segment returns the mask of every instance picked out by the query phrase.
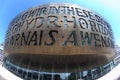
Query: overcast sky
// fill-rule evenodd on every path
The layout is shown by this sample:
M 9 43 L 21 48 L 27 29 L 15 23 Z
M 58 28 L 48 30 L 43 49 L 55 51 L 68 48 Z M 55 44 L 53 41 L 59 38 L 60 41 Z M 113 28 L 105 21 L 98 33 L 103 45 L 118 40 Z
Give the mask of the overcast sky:
M 5 41 L 4 40 L 4 39 L 6 31 L 10 22 L 16 15 L 25 10 L 31 7 L 43 4 L 50 3 L 50 2 L 53 3 L 67 3 L 76 4 L 90 9 L 98 13 L 104 17 L 110 24 L 112 27 L 114 35 L 115 41 L 116 44 L 120 45 L 120 0 L 1 0 L 0 3 L 1 1 L 0 8 L 0 43 Z

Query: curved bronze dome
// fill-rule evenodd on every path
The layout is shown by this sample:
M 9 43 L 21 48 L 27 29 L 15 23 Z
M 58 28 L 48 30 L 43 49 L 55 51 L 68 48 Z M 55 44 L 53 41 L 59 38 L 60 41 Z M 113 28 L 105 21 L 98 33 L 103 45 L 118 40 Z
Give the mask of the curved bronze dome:
M 71 68 L 70 71 L 74 70 L 77 66 L 77 65 L 81 66 L 81 69 L 85 68 L 86 69 L 100 65 L 101 65 L 111 60 L 113 53 L 114 44 L 113 35 L 111 28 L 111 27 L 107 21 L 102 17 L 98 14 L 88 9 L 72 4 L 65 4 L 49 3 L 51 4 L 47 4 L 39 6 L 33 7 L 17 15 L 12 21 L 9 26 L 5 39 L 5 47 L 4 49 L 6 57 L 13 63 L 22 67 L 28 67 L 28 64 L 32 64 L 29 67 L 29 68 L 38 70 L 40 65 L 44 66 L 44 71 L 49 71 L 50 67 L 54 65 L 54 71 L 64 71 L 62 65 L 64 65 L 68 64 L 68 66 L 75 64 L 76 66 Z M 45 66 L 47 65 L 48 67 Z

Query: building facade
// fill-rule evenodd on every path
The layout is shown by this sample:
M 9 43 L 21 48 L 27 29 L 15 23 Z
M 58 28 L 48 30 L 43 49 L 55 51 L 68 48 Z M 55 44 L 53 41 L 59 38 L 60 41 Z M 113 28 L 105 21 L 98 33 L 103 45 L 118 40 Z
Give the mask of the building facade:
M 110 71 L 113 66 L 112 58 L 114 53 L 114 40 L 112 31 L 111 27 L 107 21 L 102 17 L 93 11 L 74 4 L 69 4 L 49 3 L 51 4 L 46 4 L 39 6 L 34 7 L 27 10 L 21 13 L 14 18 L 11 22 L 6 33 L 4 52 L 5 53 L 4 66 L 9 70 L 20 77 L 26 80 L 32 80 L 30 79 L 37 80 L 77 80 L 81 79 L 86 80 L 93 80 L 98 78 Z
M 3 44 L 0 44 L 0 62 L 2 62 L 4 57 L 3 50 Z
M 114 64 L 117 65 L 120 63 L 120 48 L 117 44 L 115 47 L 115 51 L 114 60 Z

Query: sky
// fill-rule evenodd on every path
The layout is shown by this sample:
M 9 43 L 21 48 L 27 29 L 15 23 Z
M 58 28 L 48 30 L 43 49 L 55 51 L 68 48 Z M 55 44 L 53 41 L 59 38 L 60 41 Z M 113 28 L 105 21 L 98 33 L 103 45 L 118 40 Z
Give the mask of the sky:
M 77 5 L 85 7 L 94 11 L 98 13 L 105 18 L 112 27 L 113 33 L 115 40 L 115 44 L 119 45 L 120 47 L 120 27 L 119 29 L 120 25 L 120 0 L 1 0 L 0 3 L 1 1 L 0 8 L 0 43 L 4 42 L 5 34 L 7 30 L 9 24 L 14 17 L 18 14 L 30 8 L 31 7 L 43 4 L 52 3 L 66 3 L 77 4 Z

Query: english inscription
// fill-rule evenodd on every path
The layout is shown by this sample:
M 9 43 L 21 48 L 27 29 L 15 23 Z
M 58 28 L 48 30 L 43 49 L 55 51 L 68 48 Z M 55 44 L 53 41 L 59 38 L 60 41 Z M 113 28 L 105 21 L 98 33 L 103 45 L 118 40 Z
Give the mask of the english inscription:
M 34 8 L 33 8 L 18 15 L 14 18 L 10 24 L 6 35 L 5 44 L 7 46 L 33 46 L 31 45 L 38 46 L 55 46 L 53 45 L 60 46 L 75 46 L 82 47 L 86 46 L 93 47 L 109 47 L 114 48 L 114 41 L 113 34 L 111 28 L 111 26 L 101 17 L 95 13 L 80 7 L 76 6 L 72 6 L 56 5 L 53 5 L 49 6 L 42 6 Z

